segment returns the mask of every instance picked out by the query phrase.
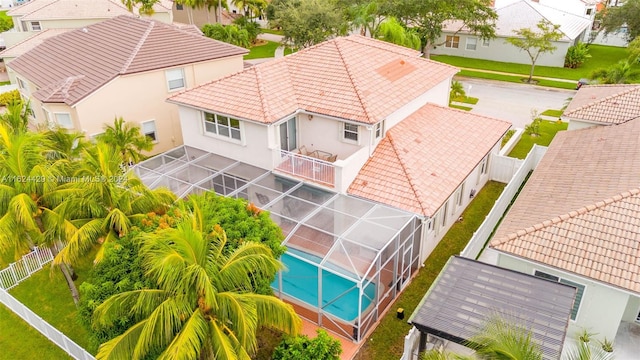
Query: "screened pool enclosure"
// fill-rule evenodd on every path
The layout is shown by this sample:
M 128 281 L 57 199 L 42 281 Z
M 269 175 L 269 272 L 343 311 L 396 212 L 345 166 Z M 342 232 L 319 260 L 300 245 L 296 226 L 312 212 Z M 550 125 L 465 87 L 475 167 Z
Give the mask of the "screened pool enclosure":
M 399 291 L 418 268 L 421 230 L 420 221 L 412 214 L 398 209 L 342 194 L 338 194 L 289 177 L 187 146 L 183 146 L 140 163 L 133 169 L 149 187 L 167 187 L 181 197 L 206 191 L 213 191 L 220 195 L 244 199 L 269 212 L 272 219 L 281 227 L 285 237 L 284 244 L 288 249 L 281 259 L 288 269 L 279 273 L 272 285 L 275 294 L 294 306 L 299 315 L 321 326 L 358 341 L 370 330 L 382 312 L 397 295 Z

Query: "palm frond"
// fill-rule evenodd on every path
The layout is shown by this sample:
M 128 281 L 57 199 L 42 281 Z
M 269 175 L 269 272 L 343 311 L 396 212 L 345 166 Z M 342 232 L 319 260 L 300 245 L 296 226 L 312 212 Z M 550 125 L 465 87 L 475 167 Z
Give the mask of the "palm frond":
M 222 292 L 217 294 L 217 301 L 219 308 L 217 312 L 221 321 L 228 324 L 232 331 L 231 332 L 236 335 L 239 344 L 246 349 L 252 352 L 256 350 L 257 344 L 255 335 L 258 327 L 258 315 L 256 307 L 251 298 L 245 294 L 241 294 L 232 292 Z
M 99 238 L 104 235 L 103 224 L 103 219 L 91 219 L 78 228 L 68 240 L 64 247 L 54 259 L 54 264 L 66 263 L 69 264 L 75 264 L 81 257 L 89 252 L 98 241 Z
M 131 359 L 136 345 L 139 341 L 140 336 L 148 320 L 142 320 L 128 329 L 122 334 L 100 345 L 96 358 L 99 360 L 127 360 Z
M 185 360 L 198 359 L 208 334 L 208 324 L 200 309 L 196 309 L 189 318 L 183 325 L 179 333 L 160 356 L 159 359 L 168 359 Z
M 209 321 L 210 339 L 214 353 L 213 358 L 220 360 L 236 360 L 237 358 L 236 346 L 231 342 L 227 334 L 222 326 L 215 320 Z
M 300 318 L 295 312 L 292 306 L 286 303 L 274 296 L 250 293 L 247 293 L 243 295 L 255 304 L 258 318 L 258 326 L 269 326 L 291 335 L 298 335 L 302 328 L 302 322 Z
M 97 307 L 94 311 L 92 321 L 93 325 L 98 327 L 111 326 L 124 316 L 132 316 L 137 319 L 145 318 L 158 306 L 167 299 L 169 295 L 166 291 L 157 289 L 142 289 L 123 292 L 110 297 Z

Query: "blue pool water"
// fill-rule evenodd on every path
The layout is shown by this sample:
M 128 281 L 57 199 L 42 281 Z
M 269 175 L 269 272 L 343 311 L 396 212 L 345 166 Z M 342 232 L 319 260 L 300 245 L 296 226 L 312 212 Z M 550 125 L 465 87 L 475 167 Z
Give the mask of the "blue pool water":
M 282 292 L 294 298 L 304 302 L 314 307 L 318 307 L 318 269 L 316 265 L 308 263 L 290 255 L 289 251 L 316 263 L 321 262 L 319 257 L 291 249 L 282 256 L 281 260 L 289 270 L 282 272 Z M 322 304 L 325 311 L 345 321 L 354 321 L 358 316 L 358 300 L 359 292 L 355 282 L 323 270 L 322 275 Z M 362 296 L 362 309 L 366 310 L 375 294 L 375 285 L 371 282 L 364 291 L 367 296 Z M 277 293 L 279 289 L 279 281 L 277 276 L 276 279 L 271 285 Z

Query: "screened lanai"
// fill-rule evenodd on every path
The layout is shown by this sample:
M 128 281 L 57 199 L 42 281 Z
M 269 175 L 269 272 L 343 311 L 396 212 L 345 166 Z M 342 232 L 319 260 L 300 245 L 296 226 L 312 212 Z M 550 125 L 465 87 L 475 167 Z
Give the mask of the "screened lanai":
M 415 215 L 392 207 L 337 193 L 282 175 L 188 146 L 182 146 L 135 165 L 134 170 L 150 188 L 167 187 L 181 197 L 206 191 L 213 191 L 220 195 L 244 199 L 269 212 L 272 219 L 281 227 L 285 237 L 284 243 L 288 249 L 281 259 L 288 269 L 280 272 L 272 284 L 275 294 L 292 304 L 300 315 L 324 327 L 359 341 L 371 328 L 383 310 L 387 307 L 418 268 L 421 231 L 421 223 Z

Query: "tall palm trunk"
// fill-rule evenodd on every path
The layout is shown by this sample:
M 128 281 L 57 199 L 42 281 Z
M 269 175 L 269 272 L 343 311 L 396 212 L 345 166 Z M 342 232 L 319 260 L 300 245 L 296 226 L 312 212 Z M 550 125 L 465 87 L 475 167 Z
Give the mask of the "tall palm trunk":
M 72 267 L 67 264 L 62 263 L 58 265 L 63 275 L 71 293 L 73 299 L 76 306 L 79 304 L 79 293 L 77 288 L 74 282 L 74 275 Z M 54 258 L 58 253 L 58 249 L 56 245 L 50 247 Z

